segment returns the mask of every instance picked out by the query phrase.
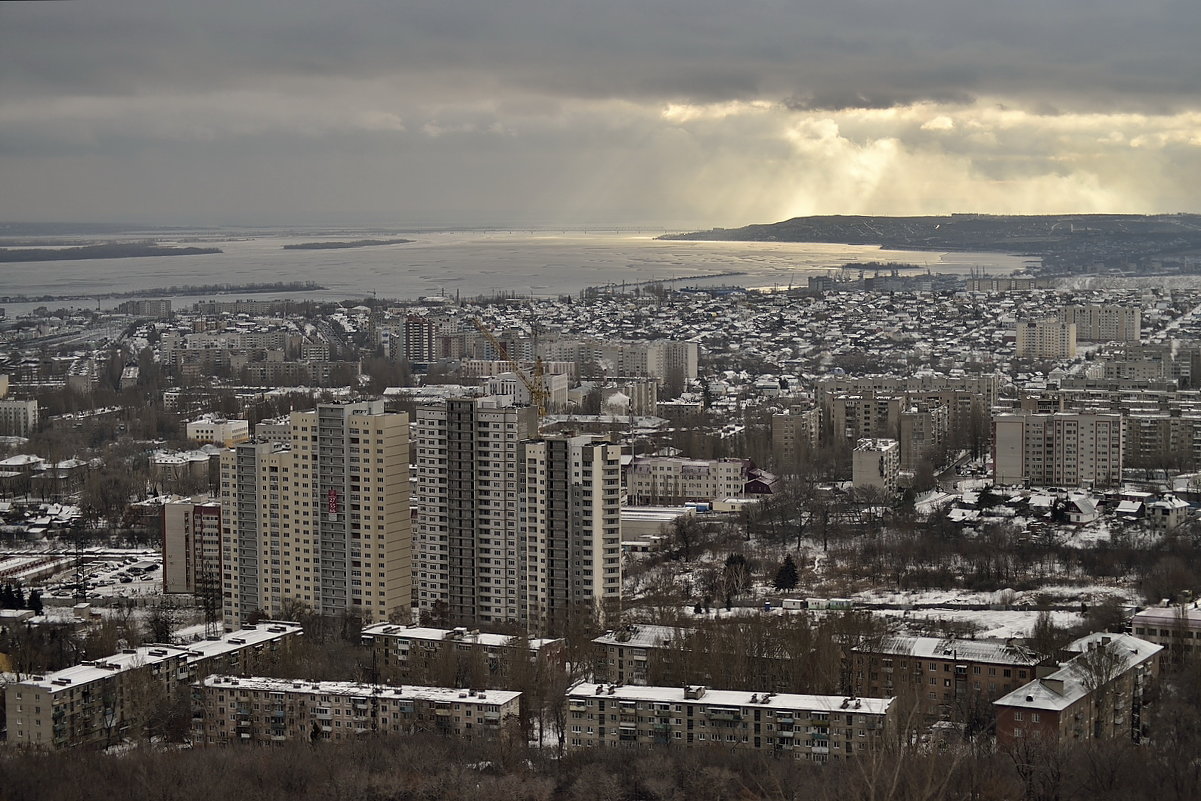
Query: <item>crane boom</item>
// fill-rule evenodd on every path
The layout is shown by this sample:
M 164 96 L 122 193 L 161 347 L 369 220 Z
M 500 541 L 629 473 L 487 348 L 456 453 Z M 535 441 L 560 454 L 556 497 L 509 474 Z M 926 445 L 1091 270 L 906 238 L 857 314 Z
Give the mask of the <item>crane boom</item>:
M 522 383 L 530 393 L 531 403 L 537 410 L 539 417 L 545 416 L 547 409 L 545 386 L 543 380 L 543 365 L 540 357 L 536 359 L 533 376 L 528 375 L 510 355 L 502 343 L 480 318 L 472 316 L 472 322 L 514 374 Z

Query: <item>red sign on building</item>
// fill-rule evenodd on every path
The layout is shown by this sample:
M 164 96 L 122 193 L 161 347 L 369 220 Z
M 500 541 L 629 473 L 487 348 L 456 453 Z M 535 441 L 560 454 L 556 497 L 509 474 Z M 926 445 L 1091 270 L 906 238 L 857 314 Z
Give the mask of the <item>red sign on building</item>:
M 338 514 L 339 508 L 339 496 L 337 491 L 333 489 L 328 491 L 327 497 L 328 505 L 328 510 L 330 514 L 334 515 Z

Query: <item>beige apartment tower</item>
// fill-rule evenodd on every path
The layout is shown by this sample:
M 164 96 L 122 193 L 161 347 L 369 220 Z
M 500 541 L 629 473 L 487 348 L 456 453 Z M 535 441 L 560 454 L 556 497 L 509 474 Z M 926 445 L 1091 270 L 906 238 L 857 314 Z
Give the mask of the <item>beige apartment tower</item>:
M 993 423 L 994 480 L 997 485 L 1028 483 L 1035 486 L 1082 487 L 1111 487 L 1121 485 L 1124 451 L 1124 428 L 1121 414 L 1046 413 L 997 414 Z
M 314 411 L 294 412 L 289 419 L 289 437 L 285 442 L 246 442 L 221 457 L 223 590 L 225 626 L 236 626 L 256 611 L 277 615 L 295 601 L 328 616 L 354 611 L 367 622 L 409 618 L 412 592 L 412 539 L 410 523 L 408 415 L 384 413 L 382 401 L 341 404 L 321 404 Z
M 1077 350 L 1077 328 L 1075 323 L 1062 321 L 1053 318 L 1034 322 L 1024 321 L 1017 323 L 1016 332 L 1015 353 L 1018 358 L 1053 360 L 1075 359 Z

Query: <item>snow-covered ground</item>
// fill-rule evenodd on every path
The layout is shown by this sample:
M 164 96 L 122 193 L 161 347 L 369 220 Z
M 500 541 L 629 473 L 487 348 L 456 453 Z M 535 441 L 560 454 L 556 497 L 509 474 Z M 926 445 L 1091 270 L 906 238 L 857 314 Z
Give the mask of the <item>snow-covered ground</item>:
M 1040 612 L 1032 610 L 965 610 L 937 609 L 919 611 L 897 610 L 873 610 L 873 614 L 889 617 L 895 617 L 907 622 L 972 624 L 977 628 L 973 636 L 980 638 L 1000 638 L 1025 637 L 1029 635 Z M 1050 613 L 1053 621 L 1058 627 L 1078 626 L 1084 618 L 1077 612 L 1055 611 Z

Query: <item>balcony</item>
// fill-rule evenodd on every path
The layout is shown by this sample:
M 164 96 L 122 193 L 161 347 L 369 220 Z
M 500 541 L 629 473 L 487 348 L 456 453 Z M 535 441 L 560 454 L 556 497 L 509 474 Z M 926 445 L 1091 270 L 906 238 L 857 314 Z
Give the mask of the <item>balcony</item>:
M 724 720 L 733 721 L 740 720 L 742 716 L 740 710 L 724 708 L 713 708 L 709 710 L 709 718 L 712 720 Z

